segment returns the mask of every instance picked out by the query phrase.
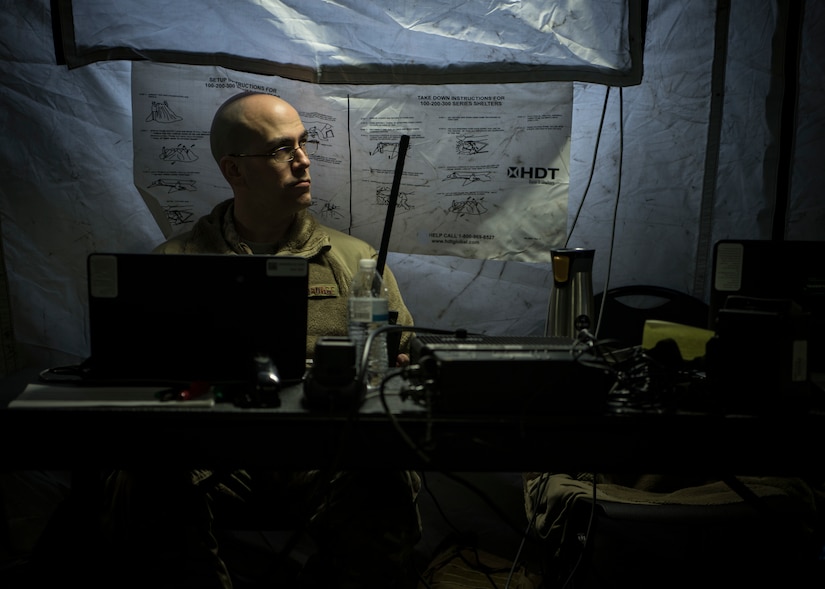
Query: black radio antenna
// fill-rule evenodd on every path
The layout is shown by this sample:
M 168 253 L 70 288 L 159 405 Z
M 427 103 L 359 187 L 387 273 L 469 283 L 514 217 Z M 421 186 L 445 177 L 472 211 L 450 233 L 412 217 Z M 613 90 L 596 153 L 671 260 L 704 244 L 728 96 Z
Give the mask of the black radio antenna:
M 384 270 L 395 211 L 406 154 L 409 145 L 410 135 L 402 135 L 398 147 L 396 165 L 388 205 L 381 244 L 378 252 L 377 271 L 382 277 Z

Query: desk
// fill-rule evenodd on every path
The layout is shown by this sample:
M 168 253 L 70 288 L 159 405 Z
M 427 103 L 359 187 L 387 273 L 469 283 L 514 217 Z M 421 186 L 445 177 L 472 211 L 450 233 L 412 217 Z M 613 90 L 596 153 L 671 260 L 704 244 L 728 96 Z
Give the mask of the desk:
M 744 475 L 824 475 L 825 463 L 816 455 L 825 429 L 825 412 L 819 410 L 783 415 L 717 415 L 695 412 L 600 413 L 569 415 L 436 415 L 430 419 L 420 406 L 391 397 L 394 420 L 386 416 L 378 399 L 369 399 L 354 420 L 348 415 L 311 412 L 302 407 L 303 387 L 294 386 L 281 391 L 282 407 L 275 409 L 245 409 L 223 402 L 212 408 L 188 408 L 7 409 L 7 405 L 31 380 L 17 378 L 4 381 L 0 408 L 0 440 L 3 469 L 72 469 L 139 466 L 166 467 L 226 467 L 259 465 L 286 469 L 333 468 L 401 468 L 450 471 L 567 471 L 731 474 Z M 412 448 L 397 428 L 417 444 L 428 443 L 424 449 Z

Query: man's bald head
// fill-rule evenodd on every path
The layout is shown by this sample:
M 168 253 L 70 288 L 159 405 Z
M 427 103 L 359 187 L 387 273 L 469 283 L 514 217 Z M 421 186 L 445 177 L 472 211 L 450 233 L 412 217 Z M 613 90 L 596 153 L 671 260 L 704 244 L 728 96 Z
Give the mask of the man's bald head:
M 246 151 L 255 138 L 259 137 L 260 129 L 256 122 L 262 117 L 272 116 L 272 113 L 297 116 L 295 109 L 286 101 L 273 95 L 253 92 L 244 92 L 228 99 L 217 110 L 213 118 L 210 133 L 210 146 L 213 157 L 219 164 L 222 157 L 231 153 L 240 153 Z

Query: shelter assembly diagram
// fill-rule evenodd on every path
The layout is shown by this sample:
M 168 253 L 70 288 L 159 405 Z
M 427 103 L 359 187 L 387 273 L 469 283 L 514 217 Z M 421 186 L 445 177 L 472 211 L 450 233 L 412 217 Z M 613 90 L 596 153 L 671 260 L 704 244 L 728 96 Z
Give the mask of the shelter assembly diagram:
M 168 123 L 180 121 L 182 118 L 176 114 L 171 110 L 167 101 L 157 102 L 153 101 L 151 107 L 151 112 L 145 121 L 153 121 L 163 123 Z
M 311 159 L 313 213 L 329 225 L 379 246 L 390 205 L 394 219 L 390 248 L 399 252 L 548 262 L 551 248 L 563 242 L 566 230 L 569 157 L 572 114 L 572 86 L 568 84 L 540 84 L 514 92 L 500 85 L 470 85 L 427 87 L 427 95 L 415 86 L 371 86 L 319 85 L 276 77 L 242 73 L 218 67 L 135 62 L 132 69 L 133 104 L 149 115 L 133 118 L 135 184 L 155 211 L 165 211 L 162 222 L 168 235 L 182 230 L 231 194 L 209 151 L 209 130 L 215 109 L 227 98 L 242 91 L 258 91 L 280 96 L 297 107 L 310 139 L 319 143 Z M 403 161 L 398 160 L 401 136 L 410 137 Z M 397 195 L 391 197 L 397 179 Z

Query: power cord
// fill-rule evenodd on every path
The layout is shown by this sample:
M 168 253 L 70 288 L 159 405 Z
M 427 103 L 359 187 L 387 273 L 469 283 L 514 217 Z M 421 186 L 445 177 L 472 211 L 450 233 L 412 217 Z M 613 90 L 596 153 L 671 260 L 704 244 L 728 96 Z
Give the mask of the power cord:
M 491 575 L 508 572 L 508 576 L 504 585 L 504 589 L 509 588 L 519 564 L 523 549 L 530 537 L 529 533 L 535 519 L 532 519 L 525 530 L 514 524 L 503 510 L 494 502 L 490 496 L 468 480 L 451 472 L 445 471 L 440 471 L 442 475 L 466 488 L 487 504 L 496 516 L 520 537 L 520 541 L 516 556 L 508 568 L 492 568 L 484 566 L 479 555 L 474 562 L 469 561 L 458 549 L 454 555 L 473 569 L 485 575 L 492 587 L 497 587 Z M 422 474 L 422 484 L 430 496 L 437 510 L 447 525 L 453 530 L 453 534 L 442 542 L 441 547 L 452 542 L 457 542 L 477 554 L 478 546 L 477 534 L 460 530 L 447 515 L 430 486 L 424 474 Z M 440 548 L 435 551 L 440 552 Z
M 560 589 L 564 589 L 571 584 L 583 561 L 588 547 L 589 542 L 591 542 L 591 532 L 593 523 L 595 518 L 597 491 L 597 475 L 593 472 L 592 485 L 591 506 L 587 525 L 585 529 L 584 538 L 581 549 L 577 558 L 566 579 Z
M 384 325 L 374 330 L 370 331 L 365 342 L 361 358 L 357 359 L 357 388 L 362 391 L 366 390 L 366 382 L 370 356 L 372 347 L 377 336 L 385 333 L 402 332 L 427 333 L 449 335 L 456 335 L 467 332 L 463 330 L 456 331 L 424 327 L 397 325 Z

